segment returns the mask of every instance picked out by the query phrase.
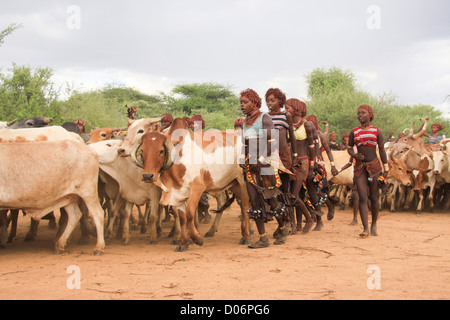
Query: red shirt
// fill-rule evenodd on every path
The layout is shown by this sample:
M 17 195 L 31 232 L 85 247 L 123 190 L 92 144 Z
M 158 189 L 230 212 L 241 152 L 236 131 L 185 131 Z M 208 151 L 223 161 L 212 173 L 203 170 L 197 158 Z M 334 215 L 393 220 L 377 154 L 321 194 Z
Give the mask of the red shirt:
M 379 129 L 380 128 L 371 126 L 368 128 L 364 128 L 358 127 L 353 129 L 354 140 L 354 144 L 358 147 L 361 145 L 364 145 L 373 147 L 377 147 L 378 145 L 378 135 Z

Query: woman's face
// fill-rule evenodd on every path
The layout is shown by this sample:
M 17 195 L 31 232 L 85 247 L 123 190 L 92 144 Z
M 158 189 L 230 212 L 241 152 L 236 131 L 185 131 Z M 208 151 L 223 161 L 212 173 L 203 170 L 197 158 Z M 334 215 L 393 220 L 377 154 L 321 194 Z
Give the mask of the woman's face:
M 274 96 L 275 95 L 271 95 L 266 99 L 266 103 L 268 107 L 269 111 L 277 111 L 281 108 L 282 104 L 282 101 Z
M 439 128 L 436 126 L 432 126 L 431 129 L 433 134 L 437 134 L 435 133 L 439 132 Z
M 358 121 L 362 124 L 366 124 L 370 122 L 370 117 L 369 112 L 365 109 L 361 108 L 357 110 L 359 111 L 358 112 L 357 117 Z
M 255 106 L 246 96 L 242 96 L 240 99 L 241 110 L 244 115 L 246 115 L 250 114 L 253 110 Z

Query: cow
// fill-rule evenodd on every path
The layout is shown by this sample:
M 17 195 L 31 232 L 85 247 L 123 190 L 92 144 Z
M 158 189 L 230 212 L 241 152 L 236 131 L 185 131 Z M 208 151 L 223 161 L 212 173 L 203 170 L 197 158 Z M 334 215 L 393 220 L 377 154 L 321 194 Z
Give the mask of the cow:
M 429 149 L 425 146 L 425 141 L 421 138 L 422 136 L 426 131 L 428 122 L 428 117 L 424 122 L 422 128 L 418 133 L 414 134 L 414 124 L 411 126 L 409 134 L 404 136 L 400 138 L 394 143 L 389 146 L 395 147 L 395 145 L 401 143 L 409 145 L 421 156 L 423 155 L 427 155 L 431 157 L 431 153 Z
M 110 140 L 118 137 L 120 133 L 121 132 L 127 130 L 127 128 L 109 127 L 104 127 L 106 128 L 102 128 L 91 130 L 90 132 L 89 139 L 86 143 L 88 144 L 97 142 L 101 141 Z
M 447 145 L 449 144 L 450 140 L 445 140 L 440 143 L 441 150 L 437 151 L 433 151 L 433 162 L 434 166 L 433 173 L 436 178 L 436 192 L 434 196 L 435 203 L 441 203 L 440 208 L 448 209 L 450 196 L 449 198 L 448 192 L 450 185 L 450 153 L 448 150 Z
M 391 189 L 386 198 L 388 203 L 390 202 L 390 211 L 395 212 L 397 208 L 396 205 L 398 197 L 398 194 L 404 192 L 400 186 L 403 185 L 407 187 L 411 186 L 412 183 L 404 159 L 393 158 L 388 160 L 389 170 L 386 180 L 389 186 L 392 186 Z
M 0 143 L 11 142 L 33 142 L 44 141 L 67 140 L 76 141 L 84 144 L 83 140 L 78 134 L 68 131 L 60 126 L 49 126 L 47 127 L 42 127 L 30 129 L 0 129 Z
M 12 129 L 0 129 L 0 143 L 23 142 L 53 141 L 69 140 L 81 143 L 85 143 L 78 134 L 68 131 L 60 126 L 45 126 L 31 129 L 30 128 L 26 129 L 25 128 L 10 130 Z M 13 225 L 12 223 L 11 233 L 7 242 L 12 242 L 12 240 L 16 234 L 15 226 L 17 225 L 18 214 L 18 210 L 12 210 L 11 212 Z M 32 219 L 30 229 L 25 238 L 26 241 L 32 241 L 36 233 L 39 222 Z M 50 213 L 49 219 L 51 227 L 55 224 L 54 220 L 55 220 L 53 213 Z
M 100 169 L 100 176 L 108 185 L 108 178 L 103 175 L 106 174 L 117 183 L 119 193 L 114 197 L 115 203 L 112 211 L 114 216 L 120 208 L 125 205 L 125 212 L 123 229 L 122 234 L 122 242 L 125 244 L 129 243 L 129 218 L 131 214 L 131 210 L 134 204 L 140 206 L 145 204 L 150 200 L 150 243 L 156 243 L 156 219 L 157 215 L 161 210 L 159 203 L 161 195 L 161 189 L 154 185 L 148 184 L 142 181 L 142 169 L 136 167 L 129 157 L 120 157 L 117 150 L 122 144 L 122 140 L 107 140 L 94 143 L 88 145 L 92 150 L 96 152 L 99 158 Z M 111 235 L 113 224 L 109 223 L 106 235 L 108 240 Z
M 433 172 L 434 166 L 433 159 L 426 155 L 422 155 L 419 165 L 416 169 L 412 171 L 413 191 L 419 195 L 419 200 L 416 207 L 416 213 L 422 212 L 425 208 L 425 193 L 429 187 L 428 198 L 430 208 L 433 208 L 434 204 L 433 200 L 435 189 L 436 182 L 436 178 Z
M 149 132 L 143 135 L 139 142 L 130 150 L 131 155 L 137 166 L 144 168 L 142 176 L 144 181 L 162 188 L 161 204 L 173 206 L 175 214 L 179 216 L 181 229 L 181 240 L 175 251 L 184 251 L 188 249 L 188 240 L 187 225 L 189 225 L 190 238 L 198 245 L 203 245 L 203 238 L 196 228 L 194 218 L 200 198 L 204 192 L 220 192 L 229 189 L 242 201 L 241 213 L 242 217 L 241 224 L 242 244 L 248 244 L 250 233 L 250 223 L 247 211 L 249 207 L 249 201 L 245 183 L 238 159 L 240 155 L 242 146 L 240 135 L 235 132 L 213 130 L 193 132 L 189 130 L 186 122 L 180 118 L 176 118 L 173 122 L 166 135 L 156 132 Z M 177 159 L 172 158 L 176 151 Z
M 67 240 L 81 218 L 82 214 L 78 206 L 78 200 L 82 199 L 93 218 L 97 233 L 97 241 L 94 251 L 95 255 L 103 254 L 105 245 L 103 233 L 104 215 L 98 199 L 97 186 L 99 167 L 97 154 L 84 144 L 72 141 L 40 141 L 32 143 L 0 143 L 0 202 L 0 209 L 20 209 L 26 211 L 28 215 L 37 220 L 52 211 L 63 208 L 67 214 L 67 224 L 55 244 L 55 251 L 59 253 L 65 251 Z
M 324 160 L 324 164 L 327 175 L 328 182 L 331 184 L 334 190 L 333 194 L 339 199 L 341 209 L 345 209 L 345 199 L 348 187 L 353 187 L 353 168 L 349 168 L 345 170 L 339 172 L 339 174 L 335 176 L 332 175 L 331 170 L 331 164 L 328 157 L 322 157 Z M 350 156 L 346 150 L 331 150 L 336 168 L 341 168 L 345 166 L 351 160 Z

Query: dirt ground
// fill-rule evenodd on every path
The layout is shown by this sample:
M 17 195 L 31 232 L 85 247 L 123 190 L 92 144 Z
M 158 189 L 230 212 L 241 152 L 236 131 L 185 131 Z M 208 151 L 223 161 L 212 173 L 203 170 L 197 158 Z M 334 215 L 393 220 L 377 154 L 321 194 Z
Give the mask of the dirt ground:
M 106 249 L 104 255 L 98 257 L 90 255 L 95 245 L 92 238 L 89 245 L 77 245 L 78 233 L 74 233 L 73 240 L 66 253 L 59 255 L 53 253 L 53 240 L 56 230 L 49 230 L 46 220 L 41 222 L 37 238 L 33 243 L 23 241 L 29 224 L 29 218 L 20 216 L 18 235 L 15 241 L 0 252 L 0 299 L 91 300 L 261 300 L 351 300 L 370 299 L 387 300 L 406 299 L 433 300 L 450 298 L 450 213 L 424 213 L 417 215 L 411 212 L 392 213 L 382 210 L 378 226 L 379 237 L 360 238 L 361 224 L 351 227 L 352 212 L 349 208 L 343 211 L 337 209 L 334 219 L 329 222 L 325 217 L 323 230 L 289 236 L 285 245 L 253 250 L 238 244 L 240 237 L 239 208 L 235 202 L 224 214 L 218 231 L 214 238 L 205 238 L 203 246 L 191 245 L 186 252 L 176 252 L 168 236 L 172 222 L 163 222 L 163 234 L 157 245 L 148 245 L 148 235 L 133 230 L 130 243 L 125 246 L 115 239 Z M 268 222 L 268 233 L 272 234 L 276 227 L 276 222 Z M 202 224 L 199 229 L 203 234 L 209 229 L 209 225 Z M 75 286 L 78 274 L 80 281 L 78 290 Z M 253 235 L 252 242 L 257 236 Z

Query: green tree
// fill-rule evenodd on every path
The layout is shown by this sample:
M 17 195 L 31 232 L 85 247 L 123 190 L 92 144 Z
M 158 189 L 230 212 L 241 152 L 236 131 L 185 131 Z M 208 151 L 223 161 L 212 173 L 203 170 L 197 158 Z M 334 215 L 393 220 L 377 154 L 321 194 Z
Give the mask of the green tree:
M 58 92 L 54 89 L 54 85 L 51 80 L 52 74 L 52 70 L 48 68 L 39 68 L 33 69 L 27 66 L 18 66 L 14 63 L 9 70 L 10 72 L 6 74 L 0 73 L 0 115 L 1 119 L 10 119 L 15 118 L 22 119 L 39 115 L 43 115 L 52 117 L 56 120 L 61 118 L 61 114 L 58 108 L 57 103 Z
M 9 35 L 13 33 L 16 29 L 20 28 L 24 25 L 21 24 L 13 23 L 8 26 L 8 27 L 1 31 L 0 32 L 0 47 L 4 42 L 4 38 Z

